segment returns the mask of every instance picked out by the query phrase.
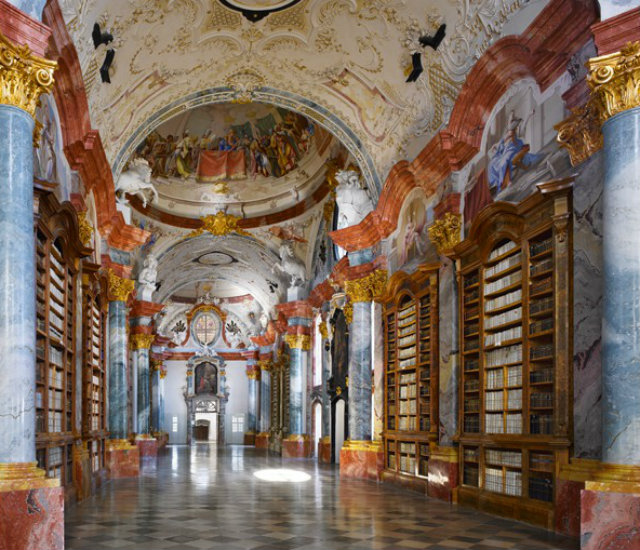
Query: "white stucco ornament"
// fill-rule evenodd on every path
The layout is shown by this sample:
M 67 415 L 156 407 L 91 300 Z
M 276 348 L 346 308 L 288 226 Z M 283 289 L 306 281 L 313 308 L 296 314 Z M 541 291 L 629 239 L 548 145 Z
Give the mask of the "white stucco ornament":
M 289 288 L 296 287 L 302 287 L 306 280 L 306 270 L 304 264 L 296 255 L 291 241 L 283 241 L 279 248 L 280 258 L 280 264 L 273 265 L 273 272 L 279 272 L 287 278 L 287 285 Z

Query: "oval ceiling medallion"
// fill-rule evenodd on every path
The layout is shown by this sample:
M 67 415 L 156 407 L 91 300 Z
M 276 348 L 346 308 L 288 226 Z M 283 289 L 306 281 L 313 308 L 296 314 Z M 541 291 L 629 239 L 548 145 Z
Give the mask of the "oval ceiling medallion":
M 235 11 L 239 11 L 249 20 L 253 22 L 258 21 L 271 13 L 286 9 L 300 2 L 302 0 L 218 0 L 225 6 Z
M 217 252 L 212 252 L 203 255 L 198 258 L 198 263 L 205 265 L 213 266 L 226 265 L 235 262 L 235 259 L 231 256 L 225 253 Z

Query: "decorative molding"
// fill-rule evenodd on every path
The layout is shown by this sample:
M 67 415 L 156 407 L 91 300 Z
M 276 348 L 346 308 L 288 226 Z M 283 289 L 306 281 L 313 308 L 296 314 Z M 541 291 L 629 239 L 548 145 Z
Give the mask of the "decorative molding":
M 130 335 L 130 347 L 132 350 L 149 349 L 153 343 L 155 339 L 155 334 L 150 334 L 139 333 Z
M 640 42 L 629 43 L 618 52 L 590 59 L 588 63 L 589 73 L 587 77 L 587 82 L 591 90 L 594 106 L 597 110 L 601 123 L 605 122 L 614 115 L 636 107 L 640 107 Z
M 89 246 L 93 237 L 94 229 L 87 217 L 86 212 L 79 212 L 78 214 L 79 234 L 80 240 L 85 247 Z
M 27 44 L 20 46 L 14 44 L 0 32 L 0 103 L 17 107 L 27 112 L 35 119 L 35 112 L 40 103 L 40 95 L 52 91 L 54 81 L 53 73 L 57 66 L 57 62 L 49 60 L 33 54 L 31 50 Z M 40 124 L 36 122 L 36 128 Z
M 428 229 L 428 234 L 430 239 L 436 247 L 439 254 L 443 255 L 447 255 L 452 252 L 453 248 L 460 242 L 461 236 L 461 215 L 447 212 L 442 219 L 436 220 Z
M 311 340 L 309 335 L 305 334 L 287 334 L 283 337 L 288 346 L 292 349 L 311 350 Z
M 134 286 L 135 282 L 133 280 L 120 277 L 114 273 L 113 269 L 108 269 L 108 297 L 109 301 L 122 301 L 126 302 L 134 290 Z
M 554 126 L 558 133 L 556 140 L 560 145 L 568 150 L 572 166 L 577 166 L 586 160 L 593 154 L 602 148 L 603 144 L 603 136 L 600 127 L 599 115 L 592 101 L 590 101 L 582 107 L 571 110 L 572 114 L 568 118 Z
M 239 235 L 250 236 L 250 233 L 238 227 L 238 222 L 242 219 L 222 211 L 218 211 L 215 215 L 210 215 L 200 218 L 202 225 L 187 235 L 190 237 L 198 236 L 205 232 L 207 232 L 215 236 L 225 236 L 231 233 L 235 233 Z
M 269 372 L 272 370 L 272 362 L 269 358 L 264 360 L 259 360 L 257 364 L 260 370 L 264 371 Z

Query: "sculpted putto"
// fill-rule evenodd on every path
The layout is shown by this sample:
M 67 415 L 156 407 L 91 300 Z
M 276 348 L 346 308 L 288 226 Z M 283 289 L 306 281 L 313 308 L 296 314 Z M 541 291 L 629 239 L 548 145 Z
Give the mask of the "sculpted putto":
M 155 292 L 157 285 L 157 277 L 158 261 L 153 254 L 149 254 L 144 261 L 143 267 L 138 276 L 138 291 L 140 292 L 142 301 L 151 301 L 153 292 Z
M 278 271 L 288 277 L 288 287 L 300 287 L 304 285 L 306 278 L 306 270 L 304 264 L 296 255 L 293 248 L 293 243 L 290 241 L 283 241 L 279 248 L 280 258 L 280 264 L 274 264 L 272 271 L 274 272 Z
M 121 174 L 116 185 L 116 194 L 121 202 L 125 202 L 124 194 L 130 194 L 138 196 L 143 201 L 143 207 L 146 207 L 148 201 L 146 191 L 151 191 L 151 203 L 158 201 L 158 194 L 154 186 L 151 182 L 151 168 L 146 160 L 141 158 L 136 158 L 131 163 L 129 169 Z
M 365 216 L 373 210 L 373 203 L 366 190 L 361 186 L 359 174 L 356 171 L 346 170 L 336 172 L 335 177 L 338 182 L 336 189 L 336 202 L 338 206 L 338 229 L 342 229 L 360 223 Z

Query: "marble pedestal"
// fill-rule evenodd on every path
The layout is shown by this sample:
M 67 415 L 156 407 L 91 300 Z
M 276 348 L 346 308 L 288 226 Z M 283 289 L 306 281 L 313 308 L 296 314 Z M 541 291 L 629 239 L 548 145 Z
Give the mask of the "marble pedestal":
M 44 477 L 44 471 L 37 468 L 35 462 L 27 463 L 0 463 L 0 548 L 15 550 L 64 550 L 64 488 L 59 486 L 59 480 Z
M 140 451 L 137 446 L 128 444 L 125 440 L 109 440 L 106 455 L 106 463 L 108 474 L 110 479 L 115 479 L 139 476 L 140 468 Z
M 268 449 L 269 447 L 269 433 L 267 432 L 259 432 L 255 437 L 255 448 L 258 449 Z
M 159 432 L 153 432 L 153 437 L 157 440 L 158 444 L 158 450 L 159 450 L 165 447 L 168 443 L 169 436 L 167 432 L 157 431 Z
M 243 441 L 244 445 L 247 445 L 251 446 L 255 445 L 256 436 L 255 432 L 248 432 L 244 433 L 244 439 Z
M 622 482 L 615 483 L 587 482 L 585 489 L 581 491 L 581 523 L 580 534 L 582 550 L 637 550 L 640 546 L 640 485 L 636 483 Z
M 556 482 L 555 513 L 555 523 L 554 528 L 556 532 L 566 535 L 576 537 L 580 537 L 581 519 L 581 492 L 585 487 L 585 482 L 559 478 Z
M 365 479 L 375 481 L 380 481 L 382 472 L 384 468 L 384 454 L 380 442 L 362 441 L 358 442 L 352 441 L 346 441 L 340 452 L 340 478 Z
M 449 502 L 453 502 L 453 496 L 454 490 L 458 485 L 458 449 L 451 447 L 436 447 L 432 450 L 428 465 L 428 479 L 427 492 L 428 496 Z
M 92 492 L 91 480 L 92 476 L 90 458 L 86 441 L 81 444 L 73 446 L 73 477 L 76 490 L 76 498 L 81 501 L 90 496 Z
M 135 441 L 135 444 L 139 451 L 140 470 L 145 471 L 156 470 L 157 466 L 158 442 L 155 438 L 142 436 L 138 436 Z
M 318 440 L 317 452 L 318 456 L 318 462 L 320 463 L 327 464 L 331 463 L 331 442 L 330 437 L 323 437 Z
M 312 444 L 308 435 L 295 435 L 287 438 L 282 441 L 282 458 L 307 458 L 311 456 L 312 452 Z

